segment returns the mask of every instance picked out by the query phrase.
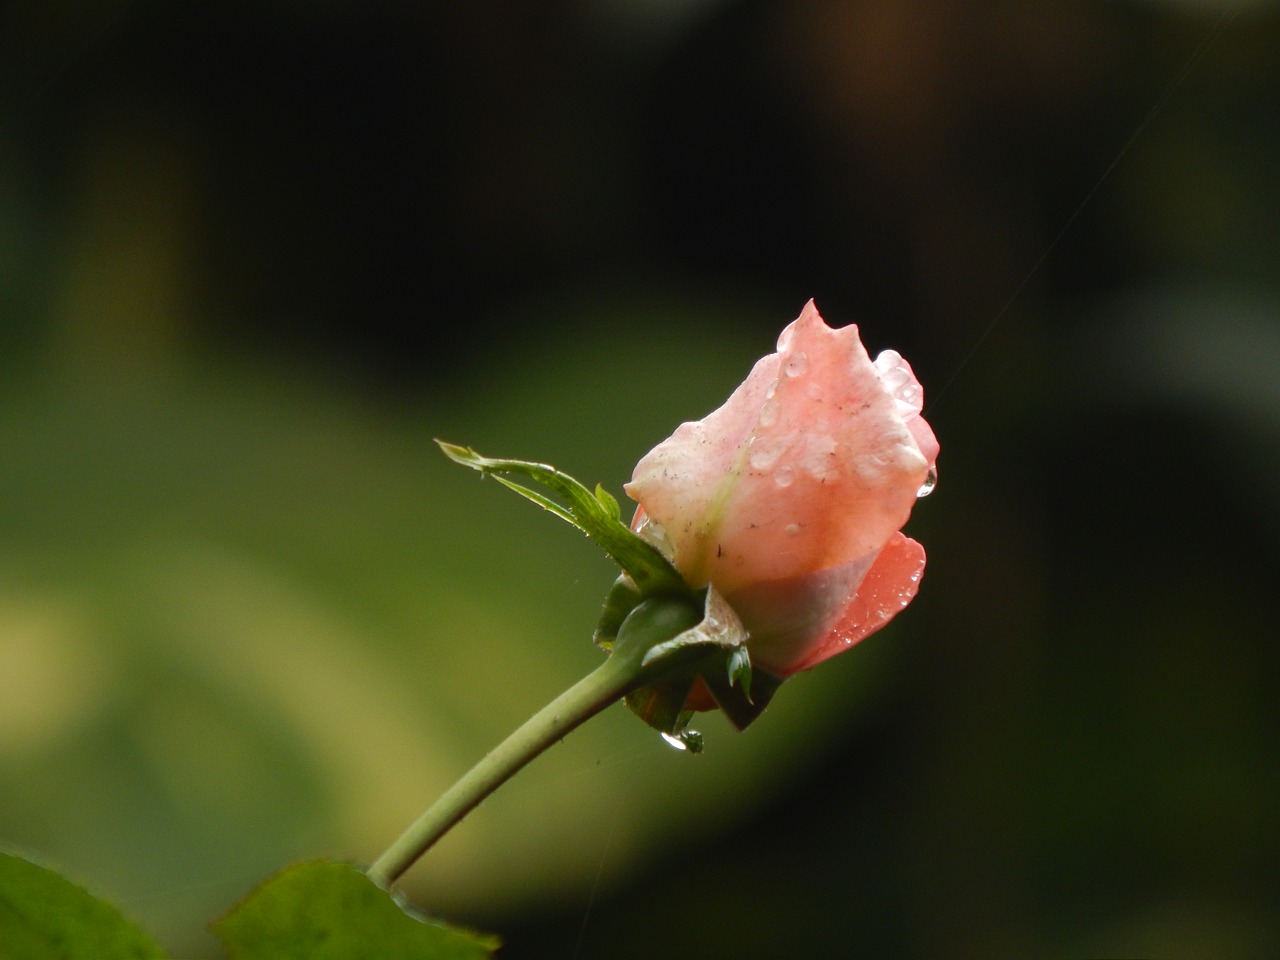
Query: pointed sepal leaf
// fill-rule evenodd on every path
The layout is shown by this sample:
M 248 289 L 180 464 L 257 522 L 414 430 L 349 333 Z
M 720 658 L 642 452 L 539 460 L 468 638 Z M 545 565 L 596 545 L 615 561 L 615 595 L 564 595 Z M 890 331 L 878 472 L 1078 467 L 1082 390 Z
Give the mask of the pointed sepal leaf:
M 658 550 L 631 530 L 620 518 L 620 508 L 616 499 L 600 486 L 594 492 L 572 477 L 548 465 L 525 461 L 483 457 L 472 449 L 436 440 L 442 451 L 452 460 L 489 476 L 581 530 L 606 551 L 630 576 L 643 596 L 689 592 L 681 576 Z M 515 480 L 513 476 L 532 481 L 556 496 L 559 500 Z
M 417 960 L 489 960 L 500 943 L 495 937 L 474 933 L 423 918 L 351 864 L 324 860 L 297 864 L 268 879 L 224 917 L 211 924 L 231 960 L 347 960 L 352 957 L 413 958 Z
M 665 734 L 674 735 L 686 726 L 692 714 L 684 708 L 696 679 L 696 674 L 686 673 L 650 683 L 628 693 L 624 699 L 626 706 L 647 725 Z
M 700 672 L 700 676 L 715 702 L 737 729 L 743 730 L 764 712 L 783 680 L 759 668 L 751 668 L 749 683 L 745 682 L 740 667 L 734 667 L 734 652 L 729 652 L 721 662 L 707 661 Z
M 714 587 L 710 585 L 705 592 L 702 620 L 696 625 L 663 642 L 649 648 L 642 661 L 642 665 L 647 666 L 684 649 L 703 646 L 709 651 L 716 649 L 734 651 L 745 646 L 747 633 L 736 613 Z
M 736 687 L 740 688 L 746 700 L 751 701 L 752 666 L 748 649 L 745 644 L 735 648 L 731 651 L 727 660 L 726 671 L 730 687 Z
M 593 642 L 606 651 L 611 650 L 623 623 L 628 615 L 644 598 L 628 575 L 624 573 L 617 578 L 607 594 L 593 637 Z
M 0 957 L 27 960 L 52 960 L 73 957 L 91 957 L 97 960 L 145 960 L 164 957 L 163 952 L 149 936 L 111 905 L 98 899 L 52 870 L 35 864 L 21 857 L 0 853 Z

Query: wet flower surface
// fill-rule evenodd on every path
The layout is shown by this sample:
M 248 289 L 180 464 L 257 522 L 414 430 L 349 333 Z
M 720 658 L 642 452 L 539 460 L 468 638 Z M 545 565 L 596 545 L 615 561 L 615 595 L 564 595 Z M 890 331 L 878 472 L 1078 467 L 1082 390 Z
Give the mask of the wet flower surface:
M 928 493 L 936 481 L 938 442 L 921 415 L 923 392 L 908 363 L 892 350 L 870 360 L 854 326 L 830 329 L 811 301 L 779 337 L 777 352 L 762 358 L 724 405 L 701 420 L 684 424 L 640 461 L 625 491 L 639 503 L 634 528 L 665 552 L 693 588 L 713 584 L 736 611 L 748 631 L 752 662 L 780 678 L 808 668 L 843 650 L 885 624 L 915 596 L 924 566 L 924 548 L 900 532 L 918 496 Z

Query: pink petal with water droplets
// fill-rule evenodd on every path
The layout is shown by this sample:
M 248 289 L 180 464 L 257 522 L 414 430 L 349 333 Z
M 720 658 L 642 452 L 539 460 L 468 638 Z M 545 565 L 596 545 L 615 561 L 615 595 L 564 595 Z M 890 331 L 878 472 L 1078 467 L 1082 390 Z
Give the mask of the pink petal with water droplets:
M 846 650 L 886 624 L 910 603 L 918 591 L 925 564 L 925 552 L 921 544 L 898 532 L 885 546 L 872 564 L 834 626 L 803 658 L 798 659 L 790 672 L 806 670 Z
M 701 421 L 685 424 L 640 461 L 626 490 L 664 531 L 673 548 L 676 565 L 695 587 L 713 581 L 725 596 L 746 585 L 844 565 L 874 552 L 905 522 L 930 465 L 859 339 L 856 326 L 829 329 L 811 302 L 779 338 L 780 352 L 764 357 L 724 405 Z
M 909 365 L 894 351 L 884 351 L 873 364 L 860 341 L 856 326 L 829 329 L 811 301 L 779 338 L 778 351 L 761 359 L 724 405 L 700 421 L 684 424 L 640 461 L 626 490 L 642 507 L 636 514 L 692 587 L 713 583 L 734 607 L 748 629 L 753 660 L 784 676 L 839 651 L 816 655 L 815 650 L 837 628 L 863 582 L 900 552 L 895 539 L 935 464 L 939 445 L 921 414 L 923 393 Z M 889 618 L 871 610 L 864 635 Z

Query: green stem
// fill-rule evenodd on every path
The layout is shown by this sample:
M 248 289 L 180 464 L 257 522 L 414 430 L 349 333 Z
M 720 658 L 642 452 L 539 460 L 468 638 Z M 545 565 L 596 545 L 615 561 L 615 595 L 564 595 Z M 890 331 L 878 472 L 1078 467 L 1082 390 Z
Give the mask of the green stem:
M 680 664 L 667 662 L 686 658 L 666 658 L 659 664 L 644 666 L 643 655 L 653 646 L 672 638 L 700 621 L 702 612 L 682 598 L 676 601 L 666 599 L 646 601 L 634 610 L 620 631 L 614 651 L 601 665 L 541 709 L 459 779 L 400 836 L 367 870 L 367 875 L 384 888 L 394 883 L 441 837 L 502 784 L 554 743 L 638 686 L 647 683 Z

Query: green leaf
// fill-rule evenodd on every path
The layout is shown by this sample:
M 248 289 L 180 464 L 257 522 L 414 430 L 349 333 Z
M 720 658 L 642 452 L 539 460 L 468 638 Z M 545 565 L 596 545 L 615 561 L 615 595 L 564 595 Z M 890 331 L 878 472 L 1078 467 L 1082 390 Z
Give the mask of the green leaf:
M 354 960 L 358 958 L 407 960 L 488 960 L 499 945 L 497 938 L 465 931 L 411 915 L 390 893 L 375 884 L 354 865 L 332 861 L 313 861 L 292 866 L 263 883 L 223 918 L 212 924 L 231 960 Z
M 594 493 L 574 478 L 548 465 L 524 461 L 487 458 L 468 448 L 436 440 L 442 451 L 455 462 L 494 477 L 500 482 L 580 529 L 598 544 L 629 574 L 642 595 L 650 596 L 662 593 L 690 593 L 680 575 L 657 549 L 633 532 L 620 520 L 620 508 L 615 498 L 598 485 Z M 512 474 L 530 479 L 563 498 L 562 504 L 503 475 Z
M 112 906 L 98 899 L 53 871 L 12 855 L 0 853 L 0 960 L 65 960 L 82 957 L 101 960 L 138 960 L 163 957 L 163 953 L 151 938 Z

